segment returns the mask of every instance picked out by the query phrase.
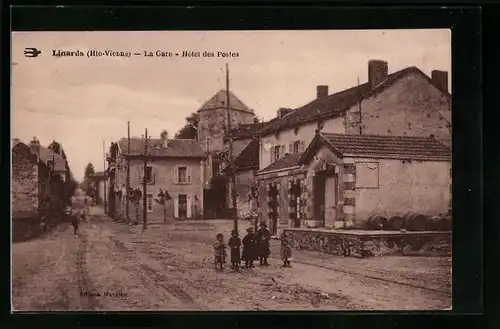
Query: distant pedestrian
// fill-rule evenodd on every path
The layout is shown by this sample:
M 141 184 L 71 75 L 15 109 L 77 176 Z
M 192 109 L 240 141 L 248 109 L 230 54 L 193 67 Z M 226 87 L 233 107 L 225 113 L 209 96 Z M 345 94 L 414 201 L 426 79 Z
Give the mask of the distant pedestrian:
M 265 222 L 261 222 L 260 227 L 260 228 L 257 232 L 258 258 L 259 256 L 260 265 L 263 266 L 267 266 L 269 265 L 267 260 L 270 254 L 270 242 L 271 234 L 269 230 L 268 231 L 267 226 Z
M 281 242 L 281 258 L 283 262 L 283 267 L 291 267 L 290 262 L 292 255 L 292 251 L 289 238 L 285 231 L 284 230 L 280 238 Z
M 216 241 L 213 245 L 214 251 L 214 261 L 216 270 L 220 270 L 224 269 L 224 262 L 225 264 L 227 254 L 226 253 L 226 246 L 223 241 L 223 235 L 219 232 L 216 236 Z
M 243 239 L 242 241 L 243 247 L 242 257 L 245 262 L 245 268 L 254 267 L 253 263 L 256 258 L 256 240 L 254 232 L 252 227 L 251 227 L 247 229 L 247 233 Z
M 232 235 L 228 242 L 228 246 L 232 249 L 230 249 L 230 254 L 232 266 L 232 269 L 238 271 L 239 267 L 240 259 L 240 254 L 241 240 L 238 235 L 238 231 L 237 230 L 233 230 L 230 235 Z
M 79 228 L 78 216 L 74 215 L 72 215 L 71 218 L 72 224 L 74 231 L 74 235 L 77 236 L 78 226 Z

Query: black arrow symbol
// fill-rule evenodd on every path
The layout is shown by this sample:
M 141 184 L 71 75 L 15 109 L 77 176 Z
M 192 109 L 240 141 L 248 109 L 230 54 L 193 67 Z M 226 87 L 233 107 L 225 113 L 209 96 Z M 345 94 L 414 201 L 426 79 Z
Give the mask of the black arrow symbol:
M 24 53 L 25 57 L 38 57 L 39 54 L 41 54 L 41 51 L 36 48 L 25 48 Z

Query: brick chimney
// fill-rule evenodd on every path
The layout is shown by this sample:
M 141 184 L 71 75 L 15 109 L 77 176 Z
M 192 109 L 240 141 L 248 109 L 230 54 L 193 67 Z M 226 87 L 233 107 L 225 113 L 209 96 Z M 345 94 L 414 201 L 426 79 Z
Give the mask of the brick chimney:
M 169 139 L 168 138 L 168 132 L 164 131 L 163 131 L 160 136 L 161 146 L 165 148 L 169 147 L 168 146 Z
M 37 156 L 37 158 L 40 154 L 40 144 L 39 140 L 34 137 L 32 141 L 31 141 L 29 145 L 31 153 Z
M 448 72 L 446 71 L 433 70 L 431 73 L 432 83 L 439 89 L 443 92 L 446 93 L 448 92 Z
M 384 81 L 388 74 L 388 64 L 386 61 L 378 60 L 370 60 L 368 63 L 368 81 L 372 89 L 374 88 L 382 82 Z
M 328 96 L 328 86 L 326 85 L 318 85 L 316 89 L 317 89 L 317 99 L 319 99 L 324 98 Z
M 277 111 L 277 118 L 279 118 L 279 119 L 283 117 L 289 113 L 290 113 L 294 110 L 293 109 L 287 108 L 279 108 Z

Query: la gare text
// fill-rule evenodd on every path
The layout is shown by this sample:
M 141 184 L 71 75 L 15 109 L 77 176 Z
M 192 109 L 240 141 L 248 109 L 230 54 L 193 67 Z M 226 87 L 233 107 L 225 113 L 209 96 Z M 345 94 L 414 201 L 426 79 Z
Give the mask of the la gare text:
M 196 58 L 207 57 L 207 58 L 214 57 L 227 58 L 231 58 L 239 57 L 239 52 L 230 52 L 218 51 L 214 52 L 206 51 L 201 52 L 199 51 L 190 51 L 174 52 L 157 50 L 156 52 L 148 51 L 144 51 L 144 57 L 177 57 Z

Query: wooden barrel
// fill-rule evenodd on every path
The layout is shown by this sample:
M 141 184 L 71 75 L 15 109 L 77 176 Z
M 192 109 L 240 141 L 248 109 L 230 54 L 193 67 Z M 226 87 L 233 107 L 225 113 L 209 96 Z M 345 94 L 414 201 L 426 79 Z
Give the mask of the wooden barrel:
M 388 226 L 388 221 L 385 217 L 377 215 L 373 215 L 369 217 L 368 222 L 368 228 L 372 230 L 383 230 L 387 228 Z
M 427 230 L 434 231 L 440 231 L 441 229 L 443 217 L 437 216 L 431 216 L 433 217 L 429 217 L 427 221 Z
M 444 231 L 451 231 L 452 229 L 452 218 L 451 216 L 447 216 L 443 218 L 442 217 L 441 224 L 441 230 Z
M 405 222 L 403 218 L 400 216 L 394 215 L 396 216 L 391 216 L 389 219 L 389 229 L 399 231 L 405 226 Z
M 406 229 L 409 231 L 425 231 L 426 229 L 427 220 L 427 216 L 421 214 L 410 212 L 403 216 L 405 223 Z

